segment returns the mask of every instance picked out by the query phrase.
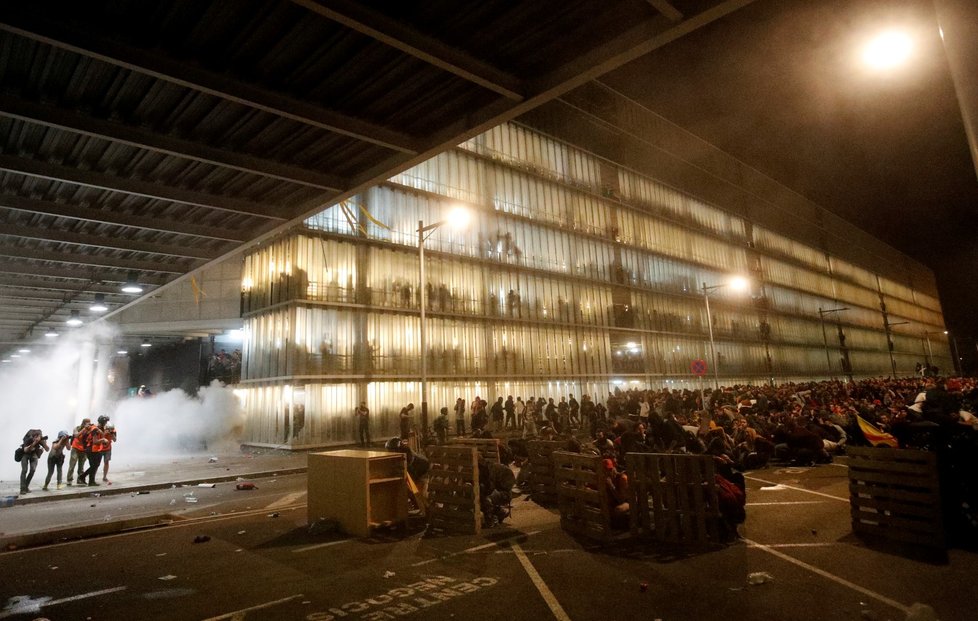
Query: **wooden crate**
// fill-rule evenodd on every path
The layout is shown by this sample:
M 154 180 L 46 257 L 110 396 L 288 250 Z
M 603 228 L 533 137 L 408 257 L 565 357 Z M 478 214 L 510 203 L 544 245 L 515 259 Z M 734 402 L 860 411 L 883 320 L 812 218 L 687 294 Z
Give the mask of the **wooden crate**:
M 531 497 L 536 502 L 542 504 L 555 504 L 557 500 L 557 489 L 552 452 L 565 448 L 567 443 L 563 441 L 541 440 L 531 440 L 526 443 L 529 457 L 526 465 L 530 468 L 529 484 Z
M 601 456 L 593 455 L 584 455 L 562 451 L 554 451 L 551 455 L 554 465 L 554 473 L 562 528 L 568 532 L 604 541 L 612 540 L 616 534 L 611 525 L 611 504 L 606 485 Z
M 427 496 L 426 500 L 428 527 L 429 531 L 450 534 L 480 534 L 482 524 L 482 516 L 480 506 L 478 456 L 476 447 L 440 446 L 431 446 L 429 450 L 430 469 L 428 473 Z
M 449 446 L 472 446 L 476 448 L 481 458 L 483 458 L 500 463 L 500 453 L 499 446 L 500 440 L 495 438 L 488 439 L 476 438 L 457 438 L 451 440 Z
M 376 526 L 402 524 L 407 520 L 407 492 L 405 457 L 402 453 L 362 450 L 337 450 L 337 451 L 309 453 L 307 476 L 308 501 L 307 510 L 310 525 L 321 519 L 337 520 L 344 533 L 367 537 Z
M 846 452 L 849 457 L 849 484 L 852 528 L 855 533 L 900 542 L 941 549 L 946 546 L 944 533 L 936 453 L 904 449 L 857 447 L 849 447 Z
M 631 453 L 626 455 L 631 495 L 631 529 L 633 535 L 651 537 L 657 541 L 686 545 L 704 545 L 721 543 L 720 516 L 713 458 L 707 455 Z

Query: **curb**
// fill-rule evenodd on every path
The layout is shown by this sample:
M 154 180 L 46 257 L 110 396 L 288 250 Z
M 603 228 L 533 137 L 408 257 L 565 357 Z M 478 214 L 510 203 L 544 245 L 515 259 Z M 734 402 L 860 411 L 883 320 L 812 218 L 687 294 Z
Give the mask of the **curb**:
M 142 490 L 148 491 L 195 485 L 202 483 L 220 483 L 234 481 L 239 479 L 264 478 L 306 473 L 308 468 L 304 466 L 276 470 L 224 475 L 213 477 L 199 477 L 162 483 L 154 483 L 141 485 L 85 487 L 83 491 L 75 491 L 53 495 L 40 494 L 35 496 L 33 491 L 29 496 L 17 496 L 13 506 L 27 505 L 40 503 L 83 498 L 89 498 L 94 493 L 98 493 L 101 497 L 125 494 Z
M 164 527 L 178 521 L 171 512 L 160 514 L 73 526 L 61 526 L 46 530 L 9 536 L 0 536 L 0 553 L 59 543 L 69 540 L 76 540 L 103 536 L 136 530 Z M 135 486 L 121 487 L 106 491 L 101 487 L 97 488 L 101 497 L 126 494 L 141 490 L 149 491 L 186 486 L 194 486 L 200 483 L 220 483 L 237 481 L 239 479 L 257 479 L 306 473 L 307 467 L 290 468 L 242 474 L 223 475 L 218 477 L 195 478 L 167 483 L 160 483 Z M 19 498 L 16 504 L 32 504 L 70 499 L 89 498 L 93 492 L 86 491 L 52 496 L 31 497 L 23 500 Z

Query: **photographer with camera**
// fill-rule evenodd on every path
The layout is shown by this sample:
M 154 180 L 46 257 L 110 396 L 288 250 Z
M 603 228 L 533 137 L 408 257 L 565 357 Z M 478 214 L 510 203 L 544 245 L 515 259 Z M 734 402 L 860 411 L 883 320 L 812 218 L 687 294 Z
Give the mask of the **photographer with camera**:
M 41 429 L 31 429 L 25 435 L 21 446 L 19 450 L 21 456 L 20 459 L 22 469 L 20 481 L 20 493 L 25 494 L 30 492 L 29 485 L 35 473 L 38 461 L 43 452 L 49 450 L 47 442 L 47 436 L 43 435 Z

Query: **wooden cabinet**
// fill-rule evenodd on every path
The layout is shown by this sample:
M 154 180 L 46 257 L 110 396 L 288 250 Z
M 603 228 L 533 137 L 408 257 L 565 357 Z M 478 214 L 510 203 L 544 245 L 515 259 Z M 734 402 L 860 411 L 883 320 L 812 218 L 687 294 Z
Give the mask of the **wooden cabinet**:
M 322 518 L 336 520 L 344 532 L 358 536 L 368 536 L 374 526 L 406 522 L 407 515 L 406 455 L 400 453 L 360 450 L 338 450 L 308 454 L 308 519 L 310 524 Z

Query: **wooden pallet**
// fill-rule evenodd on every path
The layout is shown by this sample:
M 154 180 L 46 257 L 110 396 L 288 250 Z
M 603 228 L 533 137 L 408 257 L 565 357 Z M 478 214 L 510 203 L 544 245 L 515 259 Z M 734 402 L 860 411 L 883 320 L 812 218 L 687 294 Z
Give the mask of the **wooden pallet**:
M 531 440 L 526 443 L 529 456 L 527 464 L 530 470 L 529 482 L 531 496 L 534 501 L 540 504 L 555 504 L 557 500 L 557 490 L 552 453 L 566 447 L 566 441 L 536 440 Z
M 617 536 L 611 525 L 612 511 L 602 466 L 603 457 L 595 455 L 584 455 L 562 451 L 555 451 L 550 455 L 553 459 L 559 510 L 561 518 L 561 527 L 568 532 L 603 541 L 609 541 Z
M 634 536 L 650 537 L 660 542 L 685 545 L 709 545 L 721 543 L 720 516 L 713 458 L 706 455 L 631 453 L 626 455 L 631 495 L 631 529 Z
M 481 533 L 482 519 L 479 490 L 478 454 L 475 447 L 442 446 L 431 446 L 428 453 L 431 466 L 428 475 L 426 506 L 426 511 L 429 532 L 438 532 L 448 534 L 477 534 Z
M 483 458 L 500 463 L 500 453 L 499 446 L 500 440 L 495 438 L 490 439 L 474 438 L 457 438 L 450 441 L 449 446 L 472 446 L 476 448 L 481 458 Z
M 943 523 L 936 453 L 904 449 L 849 447 L 846 452 L 849 457 L 849 484 L 852 528 L 855 533 L 900 542 L 941 549 L 946 547 Z

